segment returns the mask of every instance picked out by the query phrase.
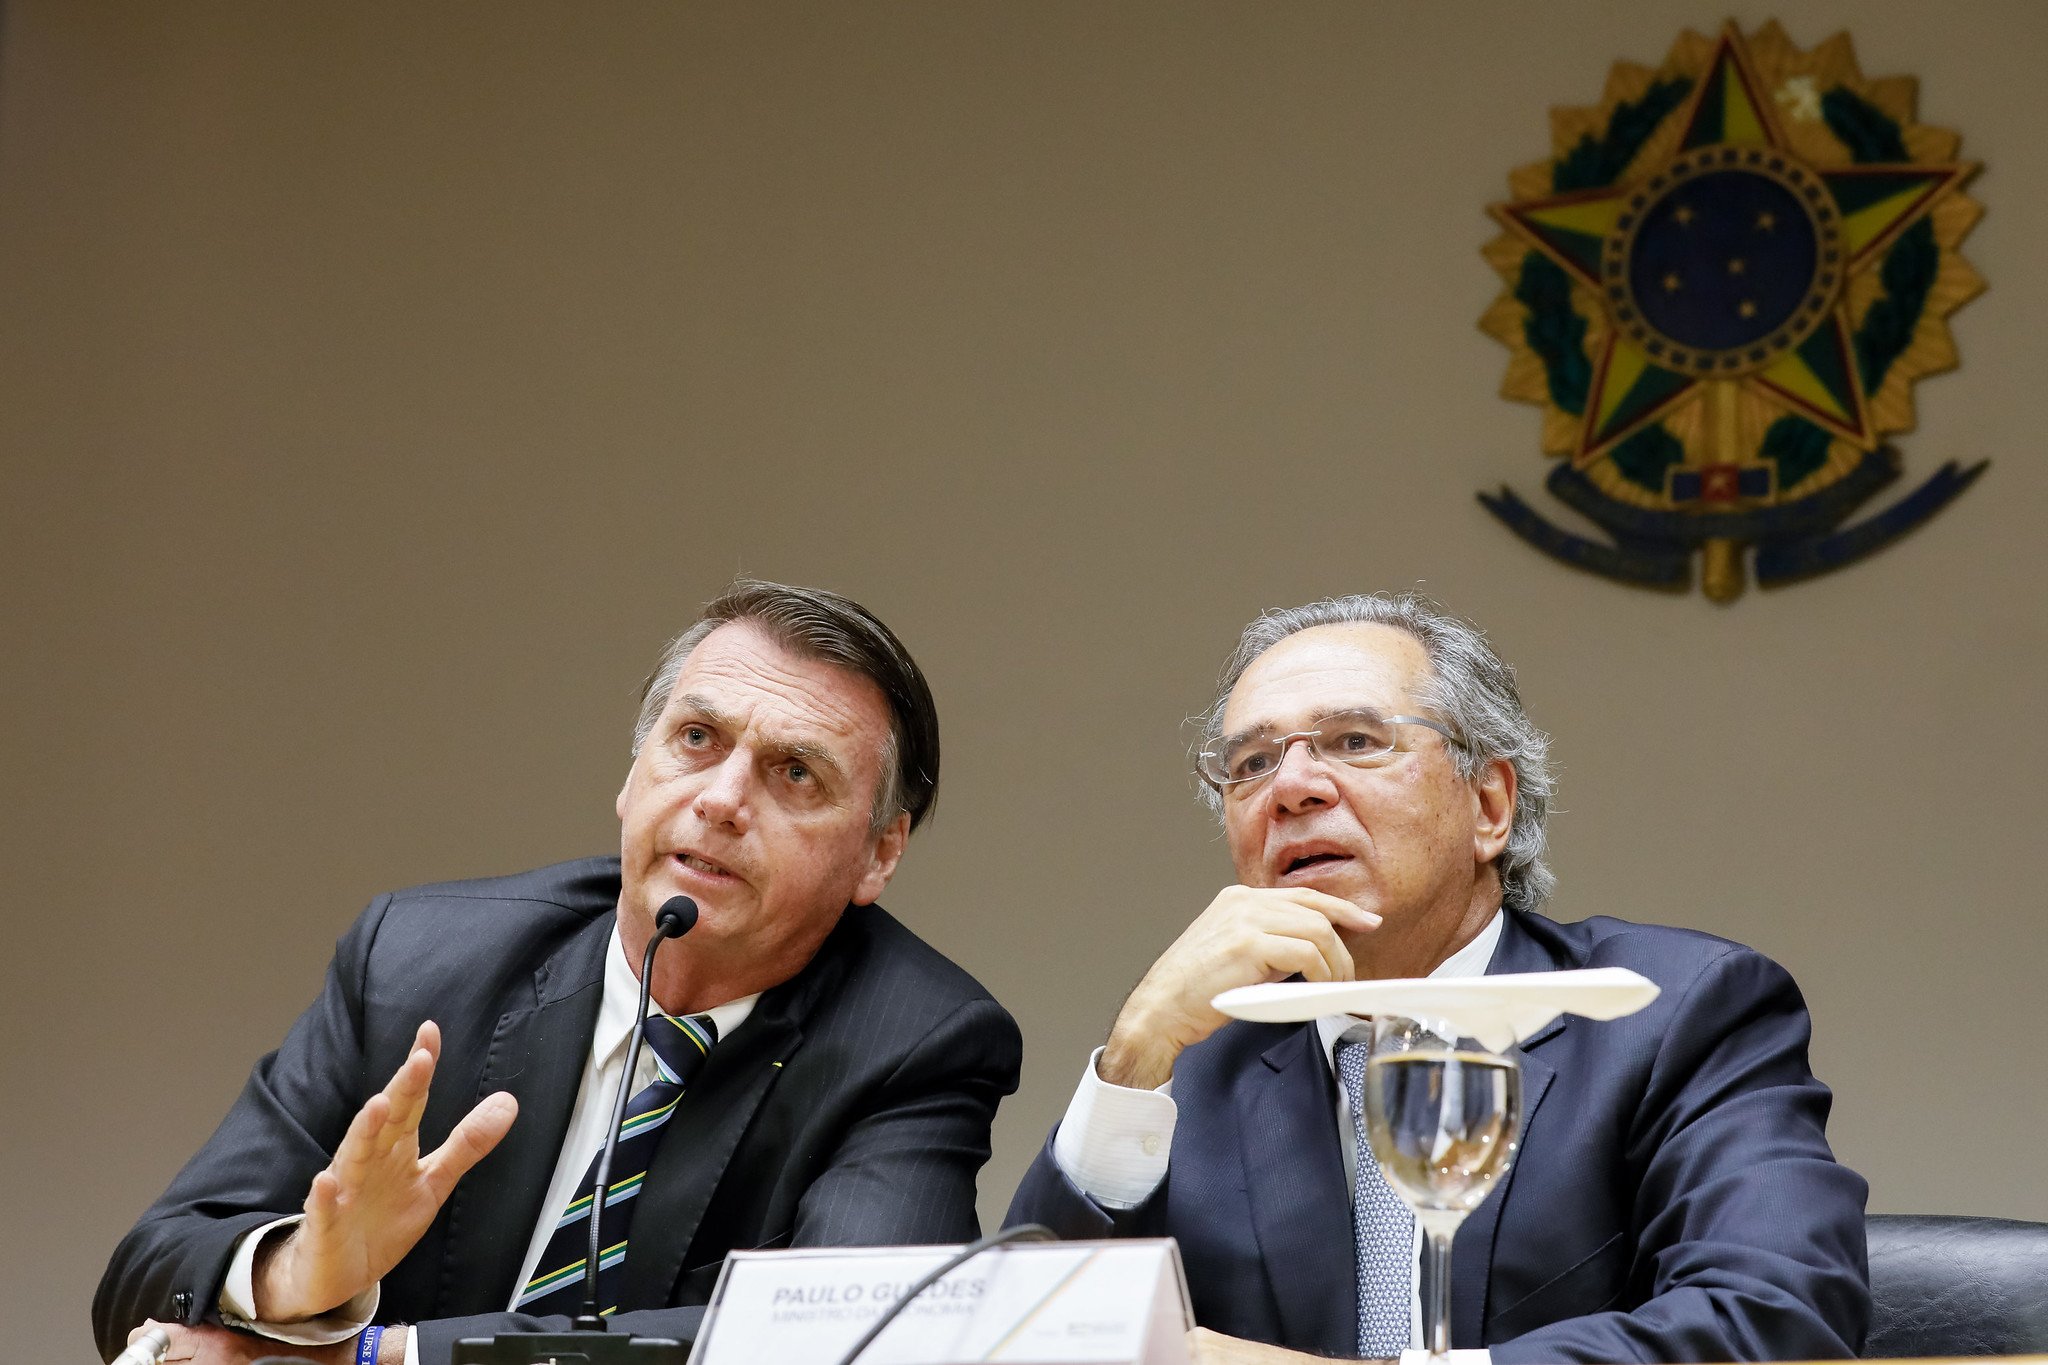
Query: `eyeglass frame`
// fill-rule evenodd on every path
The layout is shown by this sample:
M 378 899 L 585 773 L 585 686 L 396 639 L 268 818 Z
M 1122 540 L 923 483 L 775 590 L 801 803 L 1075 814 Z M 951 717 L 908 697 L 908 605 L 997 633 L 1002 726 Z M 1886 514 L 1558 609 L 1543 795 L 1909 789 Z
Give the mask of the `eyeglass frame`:
M 1195 764 L 1196 775 L 1220 794 L 1229 794 L 1233 791 L 1248 792 L 1277 773 L 1284 762 L 1288 747 L 1297 739 L 1306 741 L 1311 757 L 1319 761 L 1357 767 L 1395 752 L 1406 752 L 1391 744 L 1387 748 L 1356 758 L 1324 753 L 1315 743 L 1325 722 L 1347 715 L 1363 713 L 1378 715 L 1371 707 L 1355 707 L 1347 710 L 1334 711 L 1318 719 L 1314 727 L 1277 736 L 1274 740 L 1280 759 L 1270 771 L 1243 778 L 1217 779 L 1204 769 L 1203 763 L 1214 751 L 1207 747 L 1199 752 Z M 1406 715 L 1377 717 L 1388 726 L 1418 725 L 1436 732 L 1450 745 L 1463 749 L 1468 746 L 1445 723 L 1425 717 Z

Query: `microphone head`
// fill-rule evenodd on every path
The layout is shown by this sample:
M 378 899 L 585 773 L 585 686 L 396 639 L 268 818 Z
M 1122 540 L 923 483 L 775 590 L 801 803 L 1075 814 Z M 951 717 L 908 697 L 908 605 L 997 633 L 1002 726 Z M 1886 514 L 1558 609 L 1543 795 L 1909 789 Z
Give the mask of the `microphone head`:
M 657 932 L 661 937 L 670 938 L 680 937 L 694 927 L 699 917 L 699 908 L 692 898 L 678 894 L 665 902 L 657 913 L 655 924 Z

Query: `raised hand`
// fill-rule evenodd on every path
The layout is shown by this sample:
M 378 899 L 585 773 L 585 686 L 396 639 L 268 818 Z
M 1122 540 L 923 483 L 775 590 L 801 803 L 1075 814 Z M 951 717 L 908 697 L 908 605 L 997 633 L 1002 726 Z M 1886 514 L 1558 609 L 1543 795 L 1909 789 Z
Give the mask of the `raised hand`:
M 1378 926 L 1381 917 L 1340 898 L 1305 887 L 1259 888 L 1226 887 L 1154 964 L 1128 998 L 1115 1023 L 1097 1070 L 1104 1081 L 1134 1088 L 1155 1088 L 1169 1077 L 1179 1052 L 1215 1032 L 1226 1020 L 1209 1002 L 1224 990 L 1301 975 L 1311 981 L 1350 980 L 1353 975 L 1352 958 L 1340 934 L 1362 934 Z
M 259 1249 L 253 1278 L 257 1319 L 271 1323 L 295 1322 L 333 1311 L 379 1282 L 419 1240 L 462 1175 L 498 1145 L 517 1115 L 517 1101 L 503 1091 L 481 1100 L 431 1155 L 420 1153 L 418 1130 L 441 1045 L 437 1024 L 427 1020 L 418 1029 L 413 1050 L 383 1090 L 368 1101 L 353 1120 L 327 1169 L 315 1177 L 304 1205 L 304 1219 L 288 1236 Z

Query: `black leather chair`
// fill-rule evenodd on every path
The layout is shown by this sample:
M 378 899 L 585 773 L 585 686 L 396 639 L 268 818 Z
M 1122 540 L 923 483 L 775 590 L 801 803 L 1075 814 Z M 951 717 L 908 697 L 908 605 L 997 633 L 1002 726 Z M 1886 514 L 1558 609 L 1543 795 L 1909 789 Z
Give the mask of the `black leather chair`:
M 1866 1358 L 2048 1354 L 2048 1224 L 1989 1218 L 1934 1215 L 1870 1215 L 1867 1224 L 1874 1318 L 1864 1352 Z

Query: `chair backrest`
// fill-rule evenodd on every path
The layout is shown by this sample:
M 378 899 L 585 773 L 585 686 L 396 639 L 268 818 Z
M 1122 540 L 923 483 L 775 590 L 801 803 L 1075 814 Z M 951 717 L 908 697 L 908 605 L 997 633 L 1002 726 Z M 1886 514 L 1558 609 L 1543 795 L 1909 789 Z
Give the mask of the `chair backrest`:
M 1866 1220 L 1873 1301 L 1872 1327 L 1863 1354 L 1867 1358 L 2048 1354 L 2048 1224 L 1989 1218 L 1937 1215 L 1870 1215 Z

